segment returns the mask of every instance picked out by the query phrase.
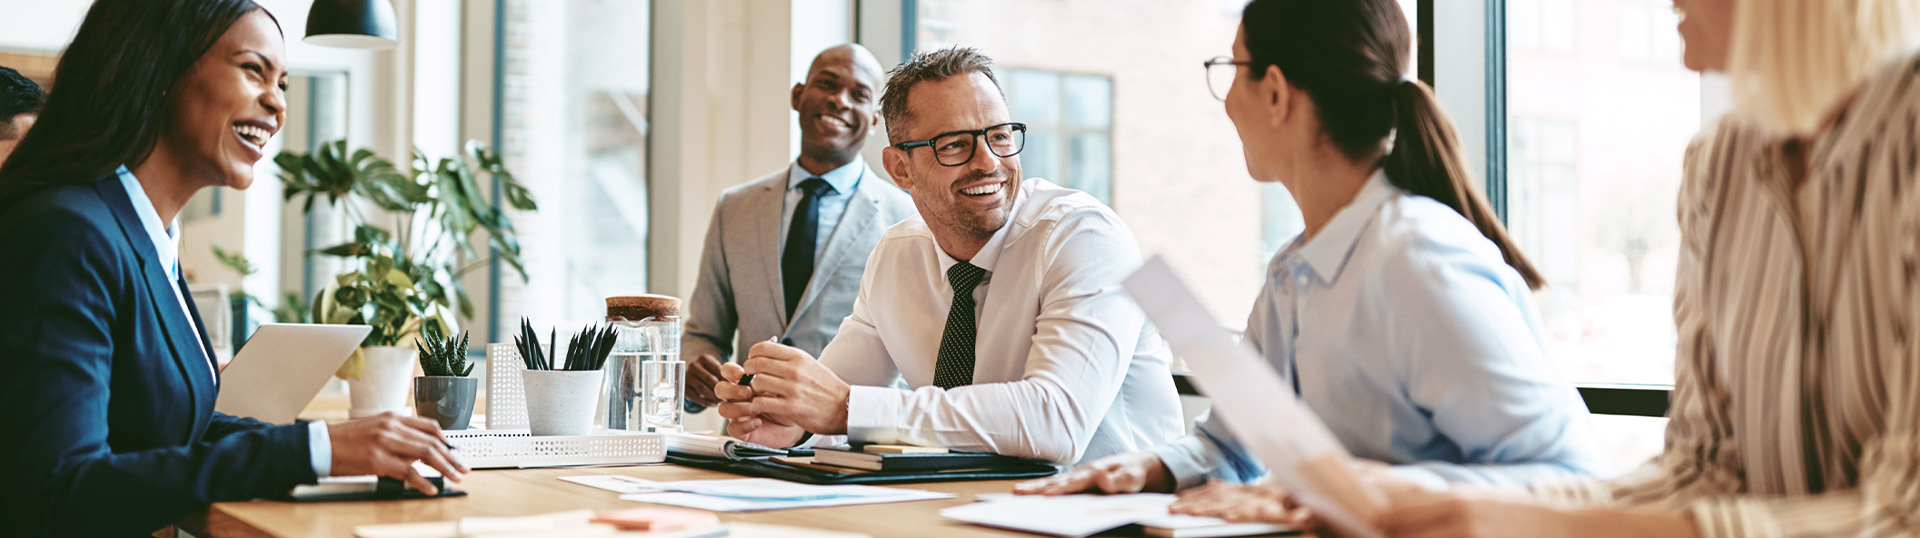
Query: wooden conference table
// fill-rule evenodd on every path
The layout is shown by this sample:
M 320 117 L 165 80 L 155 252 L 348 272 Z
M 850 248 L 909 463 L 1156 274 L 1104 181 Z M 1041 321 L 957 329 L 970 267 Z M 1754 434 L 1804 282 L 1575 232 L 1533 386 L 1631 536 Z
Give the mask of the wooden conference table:
M 351 538 L 357 525 L 444 521 L 470 517 L 522 516 L 581 509 L 600 511 L 652 505 L 619 499 L 615 493 L 559 480 L 561 476 L 618 474 L 658 481 L 743 478 L 729 473 L 662 464 L 624 467 L 478 470 L 468 474 L 458 487 L 470 493 L 461 497 L 369 502 L 300 503 L 265 501 L 216 503 L 203 512 L 192 514 L 177 523 L 180 529 L 200 538 L 325 537 Z M 939 516 L 940 509 L 973 502 L 975 494 L 1010 492 L 1015 480 L 913 484 L 896 486 L 956 494 L 950 499 L 744 513 L 719 513 L 722 522 L 745 522 L 863 533 L 876 538 L 911 536 L 970 538 L 1033 537 L 1037 535 L 964 524 Z M 304 419 L 344 420 L 345 399 L 336 402 L 323 397 L 301 414 Z M 1098 536 L 1139 536 L 1109 532 Z
M 619 474 L 659 481 L 740 478 L 732 474 L 670 465 L 620 467 L 507 470 L 480 470 L 470 473 L 459 487 L 470 493 L 463 497 L 370 502 L 300 503 L 261 501 L 218 503 L 179 522 L 179 528 L 202 538 L 303 537 L 352 537 L 355 526 L 371 524 L 444 521 L 473 516 L 520 516 L 586 508 L 598 511 L 651 505 L 619 499 L 615 493 L 559 480 L 562 476 Z M 1014 480 L 904 485 L 900 486 L 956 494 L 954 499 L 743 513 L 719 513 L 722 521 L 773 524 L 864 533 L 877 538 L 902 536 L 977 537 L 1037 536 L 964 524 L 938 516 L 940 509 L 972 502 L 974 494 L 1010 492 Z

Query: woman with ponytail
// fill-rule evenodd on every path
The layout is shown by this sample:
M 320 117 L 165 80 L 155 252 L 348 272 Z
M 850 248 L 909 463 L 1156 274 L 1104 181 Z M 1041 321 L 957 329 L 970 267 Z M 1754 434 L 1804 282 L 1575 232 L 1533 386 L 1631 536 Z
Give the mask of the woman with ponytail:
M 1283 183 L 1305 218 L 1305 231 L 1275 255 L 1247 326 L 1247 338 L 1356 456 L 1393 465 L 1384 472 L 1440 488 L 1449 483 L 1514 484 L 1587 475 L 1602 469 L 1583 402 L 1548 359 L 1531 292 L 1545 283 L 1509 238 L 1467 170 L 1454 130 L 1426 85 L 1407 76 L 1413 38 L 1397 2 L 1393 0 L 1255 0 L 1246 7 L 1232 57 L 1207 62 L 1215 87 L 1243 142 L 1249 173 L 1257 181 Z M 1239 483 L 1265 474 L 1220 423 L 1204 422 L 1193 435 L 1152 451 L 1114 456 L 1060 476 L 1021 485 L 1019 493 L 1170 491 L 1195 487 L 1211 477 Z M 1184 494 L 1175 511 L 1235 518 L 1286 519 L 1276 490 L 1212 484 Z

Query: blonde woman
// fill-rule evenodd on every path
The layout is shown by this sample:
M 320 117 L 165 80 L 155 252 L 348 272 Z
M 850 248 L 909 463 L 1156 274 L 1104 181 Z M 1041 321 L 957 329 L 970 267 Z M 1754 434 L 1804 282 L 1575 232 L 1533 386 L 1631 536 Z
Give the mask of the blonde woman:
M 1614 480 L 1533 485 L 1529 499 L 1456 493 L 1402 495 L 1378 524 L 1392 537 L 1514 536 L 1912 536 L 1920 533 L 1920 316 L 1920 98 L 1920 56 L 1913 55 L 1916 0 L 1676 0 L 1690 70 L 1727 72 L 1735 88 L 1736 112 L 1701 133 L 1688 152 L 1679 210 L 1683 241 L 1674 306 L 1680 341 L 1665 452 L 1639 471 Z

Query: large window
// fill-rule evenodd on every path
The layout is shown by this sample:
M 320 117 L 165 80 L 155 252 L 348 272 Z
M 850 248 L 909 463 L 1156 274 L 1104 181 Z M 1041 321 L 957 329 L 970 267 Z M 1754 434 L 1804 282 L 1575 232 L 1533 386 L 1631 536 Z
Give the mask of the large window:
M 1045 178 L 1089 192 L 1109 203 L 1128 223 L 1146 255 L 1163 254 L 1185 275 L 1215 316 L 1232 325 L 1243 323 L 1257 293 L 1267 254 L 1265 191 L 1247 176 L 1240 143 L 1219 101 L 1210 95 L 1201 61 L 1230 53 L 1243 1 L 1128 3 L 1125 7 L 1106 0 L 916 0 L 916 47 L 923 51 L 954 45 L 974 47 L 995 59 L 1014 119 L 1034 126 L 1021 160 L 1025 175 Z
M 1700 128 L 1703 97 L 1700 77 L 1682 67 L 1675 19 L 1668 2 L 1652 0 L 1507 0 L 1507 221 L 1516 240 L 1547 277 L 1550 285 L 1536 295 L 1548 337 L 1549 352 L 1575 383 L 1670 385 L 1677 339 L 1672 316 L 1672 297 L 1678 242 L 1675 200 L 1686 143 Z M 1622 468 L 1658 452 L 1665 418 L 1597 417 L 1603 440 Z
M 495 315 L 502 327 L 513 327 L 521 314 L 547 324 L 579 323 L 604 317 L 604 297 L 646 291 L 648 196 L 647 168 L 650 2 L 635 0 L 505 0 L 503 24 L 500 137 L 505 162 L 535 193 L 541 209 L 517 218 L 530 281 L 523 283 L 502 266 L 500 306 Z
M 1568 51 L 1543 52 L 1512 43 L 1508 50 L 1508 216 L 1514 234 L 1551 283 L 1538 297 L 1553 353 L 1577 382 L 1671 383 L 1675 341 L 1672 319 L 1672 290 L 1678 243 L 1673 196 L 1679 185 L 1683 150 L 1700 125 L 1701 78 L 1681 66 L 1674 28 L 1648 0 L 1590 0 L 1574 3 L 1575 39 Z M 1524 17 L 1509 18 L 1510 35 L 1521 35 Z M 1509 7 L 1550 4 L 1553 0 L 1528 0 Z

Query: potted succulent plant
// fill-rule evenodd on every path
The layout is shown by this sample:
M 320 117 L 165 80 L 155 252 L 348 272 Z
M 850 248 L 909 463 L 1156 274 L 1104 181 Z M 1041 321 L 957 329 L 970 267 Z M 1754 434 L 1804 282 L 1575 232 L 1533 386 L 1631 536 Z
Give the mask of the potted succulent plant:
M 325 144 L 311 154 L 284 152 L 275 157 L 288 201 L 304 195 L 306 212 L 321 198 L 342 210 L 353 227 L 353 240 L 316 251 L 347 260 L 348 268 L 314 296 L 310 310 L 315 323 L 372 325 L 373 329 L 361 347 L 336 373 L 349 383 L 350 417 L 404 410 L 416 349 L 403 344 L 430 325 L 443 334 L 458 332 L 458 316 L 472 317 L 473 307 L 459 277 L 489 265 L 490 255 L 504 262 L 525 279 L 517 237 L 507 212 L 493 203 L 490 190 L 481 188 L 473 164 L 493 178 L 507 206 L 524 212 L 538 209 L 529 192 L 506 170 L 499 155 L 477 142 L 469 142 L 463 155 L 433 161 L 416 149 L 406 170 L 364 148 L 348 153 L 345 140 Z M 476 250 L 473 240 L 484 231 L 488 252 Z M 393 222 L 392 230 L 373 224 Z
M 479 380 L 468 376 L 474 366 L 468 362 L 468 334 L 465 330 L 457 337 L 444 337 L 435 325 L 428 325 L 420 338 L 416 339 L 423 376 L 414 378 L 415 409 L 418 416 L 435 420 L 439 423 L 442 430 L 464 430 L 468 428 L 473 411 Z

